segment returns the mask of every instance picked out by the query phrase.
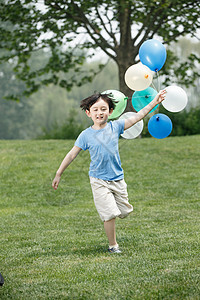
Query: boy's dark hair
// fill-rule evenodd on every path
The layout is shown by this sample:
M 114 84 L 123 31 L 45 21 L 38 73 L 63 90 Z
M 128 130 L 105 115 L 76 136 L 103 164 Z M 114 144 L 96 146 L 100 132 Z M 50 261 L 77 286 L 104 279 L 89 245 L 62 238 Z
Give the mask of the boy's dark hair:
M 115 108 L 115 104 L 113 99 L 112 94 L 106 94 L 96 93 L 82 100 L 80 106 L 82 109 L 83 110 L 90 110 L 90 107 L 100 99 L 100 98 L 104 100 L 109 106 L 109 111 Z

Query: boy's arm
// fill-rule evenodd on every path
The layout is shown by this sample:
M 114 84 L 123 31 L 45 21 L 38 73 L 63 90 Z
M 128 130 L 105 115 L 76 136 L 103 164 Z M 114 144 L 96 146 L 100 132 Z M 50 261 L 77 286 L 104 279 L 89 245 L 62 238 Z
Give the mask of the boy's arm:
M 82 149 L 76 146 L 74 146 L 67 154 L 63 160 L 59 168 L 56 173 L 56 175 L 52 183 L 52 187 L 55 189 L 57 189 L 60 181 L 61 176 L 64 171 L 69 165 L 77 156 Z
M 156 105 L 160 103 L 165 99 L 165 95 L 166 91 L 165 90 L 161 90 L 155 97 L 151 102 L 138 112 L 132 117 L 125 120 L 125 124 L 124 129 L 125 130 L 129 128 L 139 121 L 143 119 Z

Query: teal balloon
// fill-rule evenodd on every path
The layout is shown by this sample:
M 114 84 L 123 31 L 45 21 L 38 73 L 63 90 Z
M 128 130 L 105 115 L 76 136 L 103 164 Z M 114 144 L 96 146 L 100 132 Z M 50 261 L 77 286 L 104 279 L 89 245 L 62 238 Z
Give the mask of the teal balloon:
M 132 105 L 133 107 L 137 112 L 144 108 L 147 105 L 154 99 L 157 94 L 158 94 L 156 90 L 150 87 L 147 88 L 147 89 L 140 91 L 135 91 L 132 97 Z M 156 110 L 158 106 L 157 104 L 149 113 L 150 113 Z
M 127 97 L 121 92 L 117 90 L 107 90 L 101 93 L 104 94 L 110 94 L 112 99 L 115 104 L 115 109 L 114 109 L 112 114 L 109 116 L 108 120 L 110 120 L 118 118 L 124 111 L 127 105 Z

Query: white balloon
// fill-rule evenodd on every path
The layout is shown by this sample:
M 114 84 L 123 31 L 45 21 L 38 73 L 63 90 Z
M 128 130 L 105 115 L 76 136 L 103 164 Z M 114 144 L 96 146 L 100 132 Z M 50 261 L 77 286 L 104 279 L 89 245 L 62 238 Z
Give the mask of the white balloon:
M 139 136 L 141 133 L 143 129 L 144 124 L 143 120 L 141 120 L 134 125 L 126 130 L 125 130 L 123 134 L 121 134 L 122 137 L 126 139 L 133 139 Z M 127 119 L 135 115 L 137 113 L 133 112 L 127 112 L 123 114 L 122 114 L 119 119 Z
M 186 93 L 181 87 L 177 86 L 169 86 L 165 88 L 166 92 L 166 96 L 164 101 L 162 103 L 165 109 L 171 112 L 179 112 L 185 108 L 187 104 L 188 100 L 187 94 Z
M 125 82 L 127 86 L 131 89 L 136 91 L 140 91 L 146 89 L 152 83 L 153 77 L 153 72 L 146 66 L 140 62 L 138 63 L 133 65 L 128 68 L 125 73 Z

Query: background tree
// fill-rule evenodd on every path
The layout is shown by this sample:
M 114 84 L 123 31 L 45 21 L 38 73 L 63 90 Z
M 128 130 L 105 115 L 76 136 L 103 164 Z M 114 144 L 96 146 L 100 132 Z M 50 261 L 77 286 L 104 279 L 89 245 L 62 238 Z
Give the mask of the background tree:
M 2 98 L 7 96 L 9 91 L 15 94 L 23 92 L 24 86 L 22 83 L 18 82 L 12 70 L 12 63 L 10 61 L 1 65 L 0 96 L 0 139 L 29 139 L 41 137 L 44 138 L 76 138 L 78 131 L 91 125 L 89 118 L 79 109 L 80 99 L 88 96 L 88 91 L 100 91 L 112 88 L 117 90 L 119 85 L 117 75 L 117 66 L 112 60 L 106 65 L 104 71 L 99 73 L 92 81 L 80 87 L 75 87 L 69 92 L 62 88 L 51 84 L 47 86 L 43 86 L 40 90 L 27 98 L 21 97 L 20 102 L 12 101 L 6 101 Z M 182 112 L 174 114 L 167 111 L 162 106 L 159 106 L 159 111 L 168 115 L 171 119 L 173 123 L 173 128 L 172 135 L 200 134 L 199 114 L 200 110 L 200 82 L 198 77 L 195 82 L 195 86 L 184 87 L 187 93 L 189 101 L 186 109 Z M 200 43 L 193 43 L 191 40 L 181 39 L 177 43 L 171 46 L 180 56 L 184 61 L 193 48 L 200 55 Z M 44 52 L 38 52 L 37 59 L 31 61 L 30 66 L 35 66 L 35 64 L 44 61 L 46 57 Z M 97 69 L 99 61 L 94 61 L 84 64 L 84 70 Z M 150 115 L 144 119 L 145 125 L 141 136 L 149 136 L 147 125 Z M 162 76 L 159 81 L 154 80 L 156 87 L 164 88 L 164 76 Z M 169 78 L 174 81 L 173 73 Z
M 15 59 L 15 70 L 21 80 L 25 81 L 26 85 L 25 96 L 38 90 L 41 85 L 50 83 L 57 84 L 69 90 L 75 85 L 79 86 L 92 79 L 97 71 L 91 70 L 86 74 L 82 69 L 83 62 L 86 58 L 95 55 L 100 48 L 109 58 L 115 61 L 118 67 L 119 89 L 128 96 L 132 93 L 124 83 L 124 74 L 128 67 L 138 61 L 138 52 L 141 45 L 146 39 L 159 38 L 166 45 L 177 41 L 180 36 L 186 35 L 195 36 L 200 25 L 199 11 L 200 1 L 186 0 L 144 0 L 140 1 L 126 0 L 81 0 L 59 1 L 45 0 L 43 4 L 34 0 L 10 0 L 1 2 L 0 7 L 0 47 L 7 50 L 7 54 L 2 56 L 1 60 Z M 186 74 L 191 83 L 199 75 L 195 68 L 195 64 L 199 59 L 196 54 L 191 54 L 186 63 L 182 62 L 177 68 L 178 55 L 172 51 L 168 51 L 168 71 L 165 67 L 162 71 L 168 73 L 175 60 L 179 78 L 184 83 Z M 31 68 L 29 62 L 32 54 L 41 49 L 48 51 L 48 61 L 42 63 L 39 67 Z M 187 72 L 188 68 L 194 70 L 189 75 Z M 104 64 L 100 64 L 98 69 L 102 69 Z
M 56 139 L 59 134 L 58 131 L 61 126 L 65 132 L 64 138 L 70 138 L 72 131 L 69 127 L 69 123 L 78 128 L 83 127 L 85 128 L 91 125 L 90 119 L 80 110 L 80 99 L 88 96 L 88 91 L 101 91 L 104 89 L 109 89 L 112 85 L 113 89 L 118 89 L 118 82 L 116 74 L 117 70 L 117 65 L 111 61 L 105 66 L 104 72 L 99 73 L 92 82 L 90 82 L 80 87 L 75 87 L 69 92 L 62 88 L 51 84 L 41 87 L 38 91 L 27 98 L 22 96 L 19 101 L 9 101 L 2 98 L 7 97 L 10 92 L 16 95 L 23 92 L 25 86 L 15 78 L 15 74 L 12 70 L 12 63 L 8 62 L 1 65 L 0 82 L 0 139 L 32 139 L 50 132 L 56 133 Z M 96 69 L 99 63 L 93 60 L 92 62 L 84 64 L 84 70 Z M 40 52 L 38 54 L 37 61 L 44 61 L 45 59 L 44 53 Z M 73 137 L 76 138 L 76 129 L 73 133 Z M 32 60 L 30 65 L 35 64 L 35 60 Z M 72 120 L 72 111 L 73 113 L 73 123 Z M 65 131 L 69 128 L 68 132 Z

